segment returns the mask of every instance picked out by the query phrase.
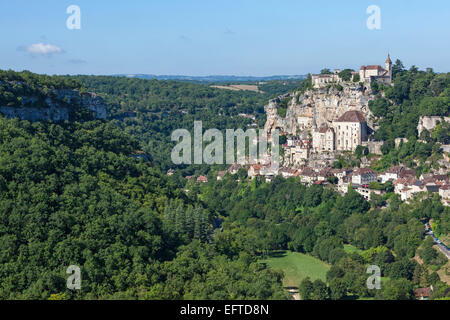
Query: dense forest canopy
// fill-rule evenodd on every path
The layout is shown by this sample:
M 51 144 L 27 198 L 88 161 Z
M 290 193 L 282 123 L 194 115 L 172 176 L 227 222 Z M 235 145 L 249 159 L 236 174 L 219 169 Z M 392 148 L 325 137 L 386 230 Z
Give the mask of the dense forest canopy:
M 295 89 L 301 81 L 297 80 L 276 80 L 257 84 L 262 92 L 255 92 L 242 90 L 238 91 L 227 90 L 211 87 L 212 83 L 196 83 L 192 82 L 167 80 L 163 81 L 136 79 L 121 77 L 99 76 L 78 76 L 74 78 L 80 81 L 90 90 L 102 95 L 110 106 L 111 115 L 119 114 L 128 111 L 140 111 L 145 113 L 174 112 L 185 111 L 189 113 L 215 112 L 216 115 L 232 116 L 241 113 L 263 115 L 265 102 L 270 98 Z
M 288 250 L 310 254 L 333 265 L 327 275 L 328 289 L 325 284 L 315 283 L 318 286 L 325 285 L 326 294 L 322 298 L 340 299 L 346 296 L 371 297 L 382 299 L 400 299 L 400 292 L 409 298 L 413 298 L 412 289 L 416 286 L 434 285 L 437 289 L 434 297 L 449 295 L 448 286 L 440 282 L 438 274 L 428 274 L 425 268 L 413 260 L 418 247 L 423 244 L 423 225 L 419 219 L 433 219 L 440 222 L 438 232 L 445 235 L 450 232 L 450 209 L 442 205 L 438 196 L 418 198 L 409 204 L 402 204 L 397 195 L 391 192 L 381 199 L 374 197 L 369 203 L 351 189 L 343 198 L 331 188 L 325 188 L 315 185 L 307 187 L 294 178 L 284 179 L 279 177 L 270 183 L 266 183 L 258 178 L 252 181 L 250 185 L 245 182 L 238 182 L 228 174 L 222 181 L 215 181 L 196 190 L 207 207 L 224 217 L 224 231 L 217 236 L 216 241 L 223 253 L 231 255 L 242 251 L 264 255 L 276 250 Z M 366 273 L 367 267 L 373 264 L 380 266 L 383 277 L 388 278 L 386 289 L 379 291 L 367 290 L 366 282 L 367 278 Z M 448 260 L 429 246 L 425 246 L 420 255 L 431 255 L 426 265 L 441 265 Z M 359 249 L 361 253 L 349 253 L 344 250 L 344 244 L 350 244 Z M 383 200 L 388 205 L 388 209 L 381 209 L 380 205 Z
M 167 81 L 132 79 L 121 77 L 93 76 L 78 76 L 74 78 L 83 83 L 87 90 L 98 93 L 105 99 L 109 113 L 113 118 L 119 120 L 115 123 L 125 131 L 139 138 L 145 151 L 151 153 L 155 163 L 164 170 L 170 169 L 173 165 L 170 159 L 170 151 L 175 144 L 170 140 L 171 134 L 174 130 L 182 128 L 192 131 L 194 121 L 202 121 L 204 129 L 215 128 L 221 130 L 229 128 L 246 130 L 250 126 L 263 127 L 265 120 L 264 106 L 270 98 L 294 89 L 303 81 L 295 80 L 283 81 L 279 80 L 265 82 L 259 85 L 263 93 L 244 91 L 235 91 L 213 88 L 208 84 L 204 84 L 176 81 Z M 195 172 L 205 174 L 211 169 L 206 166 L 200 167 L 180 168 L 185 176 Z M 134 112 L 130 117 L 126 112 Z
M 285 179 L 277 177 L 270 184 L 259 178 L 248 181 L 245 169 L 233 176 L 228 174 L 220 181 L 215 180 L 219 167 L 184 167 L 171 177 L 164 174 L 171 165 L 168 152 L 171 148 L 170 133 L 177 128 L 191 128 L 194 120 L 203 120 L 205 128 L 245 128 L 255 121 L 259 127 L 264 123 L 263 106 L 274 92 L 260 93 L 214 89 L 205 85 L 182 82 L 131 79 L 99 76 L 54 77 L 7 71 L 0 73 L 1 95 L 2 102 L 14 107 L 24 94 L 36 94 L 44 99 L 52 95 L 51 90 L 66 88 L 95 91 L 104 97 L 113 119 L 95 121 L 81 114 L 77 122 L 31 122 L 0 118 L 0 299 L 287 299 L 288 295 L 282 285 L 283 274 L 259 262 L 275 251 L 286 250 L 311 255 L 331 265 L 325 281 L 305 279 L 298 285 L 303 299 L 373 298 L 378 299 L 413 299 L 413 288 L 434 285 L 433 298 L 450 297 L 449 289 L 436 273 L 429 273 L 427 269 L 440 268 L 445 260 L 423 237 L 424 227 L 420 219 L 434 219 L 436 232 L 443 235 L 450 234 L 450 214 L 437 195 L 423 194 L 406 205 L 390 190 L 383 196 L 373 196 L 369 203 L 352 189 L 343 197 L 330 187 L 315 185 L 308 187 L 295 178 Z M 394 87 L 374 87 L 380 96 L 369 106 L 380 122 L 379 137 L 391 141 L 399 136 L 411 137 L 410 141 L 399 149 L 385 147 L 384 165 L 422 157 L 423 161 L 436 153 L 435 147 L 444 142 L 448 127 L 441 125 L 438 132 L 425 137 L 416 137 L 417 117 L 433 113 L 448 115 L 448 75 L 404 69 L 397 62 Z M 79 292 L 66 289 L 66 267 L 77 264 L 82 270 L 83 287 Z M 373 264 L 380 266 L 384 282 L 382 290 L 368 290 L 366 269 Z M 207 173 L 210 182 L 202 184 L 184 179 L 184 173 Z M 152 161 L 139 160 L 131 155 L 143 150 L 151 155 Z M 311 87 L 309 78 L 296 87 L 301 91 Z M 254 115 L 255 119 L 240 117 L 239 112 Z M 412 259 L 416 254 L 424 261 L 422 265 Z M 281 90 L 282 83 L 272 83 L 274 90 Z M 348 252 L 344 247 L 350 245 L 358 251 Z
M 417 126 L 421 116 L 450 116 L 450 73 L 444 73 L 438 74 L 429 69 L 422 71 L 413 66 L 408 70 L 404 69 L 402 62 L 397 60 L 393 67 L 394 73 L 394 81 L 393 86 L 385 86 L 374 83 L 372 89 L 377 95 L 377 99 L 369 102 L 369 106 L 379 125 L 375 135 L 378 140 L 385 142 L 381 150 L 385 156 L 374 168 L 380 170 L 402 163 L 407 166 L 416 169 L 417 174 L 428 173 L 433 166 L 437 166 L 437 160 L 442 157 L 440 149 L 441 145 L 450 143 L 450 124 L 445 122 L 438 125 L 431 135 L 426 130 L 418 137 Z M 402 143 L 400 147 L 396 148 L 394 140 L 398 138 L 408 138 L 408 143 Z
M 10 70 L 6 71 L 0 70 L 0 105 L 3 106 L 17 107 L 22 106 L 24 97 L 33 98 L 26 101 L 25 106 L 36 107 L 43 107 L 47 106 L 45 100 L 48 98 L 57 99 L 55 92 L 55 90 L 62 89 L 74 89 L 83 91 L 83 86 L 78 80 L 68 77 L 42 75 L 29 72 L 30 71 L 16 72 Z M 63 101 L 57 101 L 61 103 L 66 103 Z
M 385 87 L 376 83 L 372 86 L 375 93 L 379 93 L 379 99 L 370 102 L 369 106 L 375 117 L 381 118 L 380 123 L 380 127 L 376 134 L 379 139 L 385 141 L 391 141 L 397 138 L 408 138 L 417 136 L 416 129 L 420 116 L 446 116 L 450 115 L 450 73 L 444 73 L 440 74 L 434 73 L 432 69 L 427 69 L 427 71 L 420 71 L 414 66 L 407 70 L 403 69 L 401 62 L 397 61 L 398 69 L 395 75 L 393 86 Z
M 97 121 L 71 124 L 36 123 L 0 118 L 0 247 L 0 299 L 107 298 L 198 299 L 202 298 L 239 299 L 260 298 L 265 299 L 286 297 L 281 285 L 281 275 L 256 263 L 256 256 L 239 254 L 228 256 L 220 253 L 212 242 L 212 213 L 204 208 L 201 203 L 194 203 L 185 197 L 183 192 L 156 169 L 129 156 L 138 144 L 136 139 L 123 133 L 113 125 Z M 65 271 L 69 265 L 79 265 L 82 269 L 83 291 L 74 293 L 65 287 L 66 276 Z M 181 226 L 188 229 L 177 230 Z

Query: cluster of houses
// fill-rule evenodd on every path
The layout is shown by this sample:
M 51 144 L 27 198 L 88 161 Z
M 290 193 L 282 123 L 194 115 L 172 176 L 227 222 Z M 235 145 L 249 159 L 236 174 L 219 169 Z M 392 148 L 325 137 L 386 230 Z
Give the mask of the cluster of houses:
M 185 178 L 187 181 L 194 180 L 201 183 L 206 183 L 208 182 L 208 178 L 205 176 L 201 175 L 197 177 L 195 176 L 186 176 Z
M 275 171 L 270 165 L 256 164 L 248 166 L 242 166 L 238 164 L 234 164 L 226 171 L 220 171 L 217 176 L 217 180 L 222 180 L 226 173 L 234 175 L 241 169 L 247 169 L 248 179 L 253 179 L 257 177 L 264 177 L 265 181 L 270 182 L 278 175 L 284 178 L 298 177 L 302 183 L 309 185 L 315 184 L 320 185 L 334 185 L 337 191 L 343 194 L 347 193 L 350 187 L 363 196 L 366 200 L 370 200 L 372 194 L 382 195 L 387 191 L 371 186 L 371 182 L 378 182 L 384 184 L 391 180 L 395 193 L 400 195 L 402 201 L 407 201 L 413 197 L 415 193 L 427 192 L 439 193 L 442 199 L 444 205 L 450 206 L 450 185 L 448 175 L 430 174 L 422 174 L 418 179 L 416 176 L 416 171 L 402 166 L 394 166 L 380 174 L 370 168 L 350 168 L 334 169 L 330 167 L 323 168 L 319 170 L 306 166 L 302 166 L 296 169 L 287 167 L 282 167 Z
M 268 183 L 278 176 L 285 178 L 298 177 L 302 183 L 308 184 L 333 185 L 337 191 L 343 194 L 347 193 L 350 187 L 360 194 L 366 199 L 370 201 L 373 194 L 381 195 L 386 192 L 386 185 L 370 184 L 374 182 L 384 183 L 391 181 L 389 188 L 399 195 L 402 201 L 409 201 L 416 193 L 427 192 L 439 193 L 444 205 L 450 206 L 450 187 L 448 173 L 450 166 L 450 145 L 443 145 L 444 159 L 437 160 L 440 168 L 436 173 L 423 174 L 418 178 L 415 171 L 401 166 L 393 166 L 380 174 L 367 166 L 371 165 L 366 158 L 361 159 L 361 168 L 350 168 L 334 169 L 329 166 L 339 157 L 346 152 L 355 152 L 359 146 L 367 147 L 370 154 L 381 154 L 381 147 L 384 141 L 370 141 L 370 134 L 374 131 L 368 126 L 365 115 L 357 110 L 349 110 L 333 121 L 317 125 L 315 114 L 302 113 L 296 120 L 300 131 L 300 135 L 296 135 L 286 132 L 281 132 L 286 138 L 283 145 L 284 155 L 281 168 L 274 169 L 271 165 L 270 155 L 266 155 L 256 164 L 243 166 L 239 164 L 233 164 L 225 171 L 218 172 L 217 180 L 222 180 L 227 173 L 233 175 L 242 169 L 246 170 L 249 180 L 262 176 Z M 353 76 L 359 75 L 361 81 L 370 83 L 374 81 L 388 83 L 392 82 L 392 62 L 389 56 L 384 67 L 378 66 L 362 66 L 358 74 L 353 72 Z M 450 117 L 430 116 L 420 117 L 417 129 L 419 136 L 425 130 L 431 132 L 441 123 L 450 121 Z M 312 79 L 315 86 L 320 86 L 328 83 L 341 81 L 338 71 L 331 75 L 313 75 Z M 198 183 L 206 183 L 209 179 L 205 176 L 187 176 L 187 180 L 195 179 Z M 403 143 L 407 143 L 409 139 L 399 138 L 394 140 L 397 148 Z M 144 154 L 135 153 L 133 157 L 146 159 Z M 175 172 L 170 169 L 167 174 L 172 176 Z M 243 117 L 255 118 L 245 114 L 238 114 Z
M 384 142 L 368 141 L 368 128 L 365 117 L 360 111 L 355 110 L 351 110 L 346 112 L 340 117 L 332 122 L 331 126 L 323 125 L 318 128 L 314 122 L 313 117 L 303 116 L 298 121 L 306 127 L 312 126 L 312 134 L 308 135 L 304 134 L 300 137 L 284 133 L 280 133 L 287 136 L 286 142 L 283 146 L 284 152 L 284 162 L 287 166 L 304 164 L 310 159 L 312 154 L 317 155 L 329 154 L 333 159 L 336 152 L 349 151 L 354 152 L 358 146 L 363 146 L 368 148 L 370 153 L 377 154 L 381 154 L 381 147 Z
M 349 111 L 333 123 L 333 129 L 322 129 L 310 136 L 297 137 L 289 136 L 283 146 L 285 150 L 283 167 L 275 169 L 271 166 L 270 156 L 265 157 L 257 164 L 243 166 L 239 164 L 232 164 L 227 171 L 220 171 L 217 176 L 217 180 L 222 180 L 227 173 L 234 175 L 241 169 L 246 169 L 249 180 L 258 177 L 263 177 L 268 183 L 279 175 L 284 178 L 298 177 L 302 183 L 309 185 L 314 184 L 326 185 L 331 183 L 341 195 L 347 193 L 349 186 L 369 201 L 373 193 L 381 195 L 387 191 L 375 184 L 377 188 L 371 187 L 371 182 L 385 183 L 391 181 L 394 188 L 394 192 L 399 195 L 402 201 L 409 201 L 416 193 L 425 192 L 439 193 L 444 205 L 450 206 L 450 184 L 447 170 L 450 166 L 448 155 L 445 155 L 443 160 L 438 160 L 442 169 L 438 172 L 427 174 L 423 174 L 417 178 L 416 171 L 402 166 L 393 166 L 380 174 L 368 167 L 354 168 L 333 169 L 328 165 L 315 165 L 313 161 L 308 162 L 311 153 L 317 153 L 334 150 L 354 150 L 357 145 L 364 145 L 362 140 L 366 137 L 364 117 L 358 111 Z M 418 129 L 427 130 L 432 130 L 439 121 L 450 121 L 446 118 L 434 117 L 424 117 L 420 120 Z M 187 180 L 195 179 L 200 183 L 207 183 L 209 179 L 205 176 L 187 176 Z M 408 141 L 404 138 L 395 140 L 396 146 Z M 146 155 L 137 153 L 134 155 L 140 158 Z M 174 175 L 174 170 L 170 169 L 167 174 Z

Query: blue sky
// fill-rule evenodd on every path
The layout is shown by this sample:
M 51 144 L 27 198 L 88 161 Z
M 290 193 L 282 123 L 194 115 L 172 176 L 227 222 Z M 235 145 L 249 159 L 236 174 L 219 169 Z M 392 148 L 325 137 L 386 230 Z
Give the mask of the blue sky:
M 388 51 L 394 59 L 400 58 L 407 66 L 431 67 L 440 72 L 450 71 L 450 0 L 419 1 L 415 0 L 308 0 L 235 0 L 227 1 L 205 0 L 69 0 L 47 0 L 33 1 L 15 0 L 0 2 L 0 68 L 51 74 L 101 74 L 134 73 L 199 75 L 247 75 L 302 74 L 319 71 L 323 68 L 358 68 L 363 64 L 383 64 Z M 66 26 L 67 15 L 66 10 L 69 5 L 78 5 L 81 10 L 81 30 L 69 30 Z M 365 24 L 369 16 L 366 12 L 368 5 L 378 5 L 381 10 L 381 30 L 369 30 Z

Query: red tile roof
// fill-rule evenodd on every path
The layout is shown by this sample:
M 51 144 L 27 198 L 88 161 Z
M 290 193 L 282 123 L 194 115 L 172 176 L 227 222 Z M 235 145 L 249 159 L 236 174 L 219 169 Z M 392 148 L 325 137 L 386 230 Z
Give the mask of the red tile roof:
M 227 171 L 219 171 L 217 175 L 218 177 L 222 177 L 225 176 L 226 172 Z
M 234 164 L 233 164 L 229 167 L 228 172 L 237 171 L 242 168 L 242 165 L 236 163 Z
M 208 181 L 207 177 L 203 176 L 199 176 L 197 179 L 198 182 L 208 182 Z
M 353 111 L 349 111 L 345 112 L 341 117 L 340 116 L 336 122 L 356 122 L 360 123 L 365 122 L 365 118 L 363 114 L 360 112 L 356 110 L 351 110 Z
M 416 175 L 416 171 L 412 169 L 405 169 L 401 171 L 400 176 L 402 178 L 413 176 L 414 178 Z
M 312 177 L 316 176 L 316 174 L 313 169 L 309 167 L 305 167 L 301 172 L 301 175 L 305 176 L 309 176 Z
M 332 128 L 328 128 L 327 126 L 322 126 L 324 127 L 319 128 L 319 133 L 325 133 L 329 130 L 332 130 Z
M 361 66 L 360 70 L 369 70 L 384 69 L 379 65 L 369 65 L 365 66 Z
M 431 296 L 432 291 L 430 287 L 426 288 L 419 288 L 414 290 L 414 293 L 416 297 L 427 297 Z
M 258 164 L 254 164 L 250 166 L 255 170 L 261 170 L 262 169 L 262 165 Z

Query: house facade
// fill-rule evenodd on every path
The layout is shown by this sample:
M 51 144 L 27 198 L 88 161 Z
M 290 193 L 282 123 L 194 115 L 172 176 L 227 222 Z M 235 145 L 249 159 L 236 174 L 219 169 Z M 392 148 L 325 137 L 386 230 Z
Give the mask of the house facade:
M 368 168 L 359 168 L 352 173 L 352 182 L 353 184 L 366 185 L 371 183 L 369 182 L 377 181 L 378 179 L 378 175 L 376 171 L 372 169 Z
M 314 152 L 320 153 L 323 152 L 331 152 L 335 150 L 335 132 L 333 128 L 329 128 L 325 126 L 320 128 L 313 131 L 312 135 L 313 139 L 313 148 Z
M 361 112 L 354 110 L 350 111 L 346 111 L 343 115 L 333 122 L 334 132 L 336 132 L 336 138 L 335 147 L 337 151 L 350 151 L 354 152 L 358 146 L 362 144 L 362 142 L 367 140 L 367 124 L 364 116 Z

